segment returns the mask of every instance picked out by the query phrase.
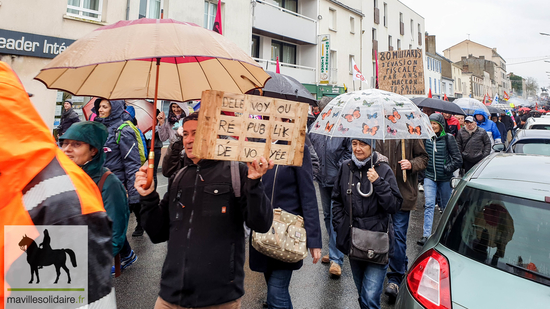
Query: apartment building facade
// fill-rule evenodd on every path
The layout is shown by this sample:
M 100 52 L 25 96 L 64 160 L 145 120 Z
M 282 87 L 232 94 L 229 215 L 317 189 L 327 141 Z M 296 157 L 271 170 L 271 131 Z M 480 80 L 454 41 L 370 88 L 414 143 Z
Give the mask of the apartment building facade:
M 469 40 L 465 40 L 444 50 L 444 56 L 454 62 L 462 61 L 463 57 L 470 58 L 470 54 L 471 56 L 494 62 L 494 72 L 489 72 L 495 85 L 495 93 L 502 97 L 505 91 L 510 94 L 511 84 L 506 72 L 506 60 L 497 52 L 497 48 L 491 48 Z
M 115 23 L 121 20 L 144 18 L 160 18 L 162 8 L 164 12 L 164 17 L 182 21 L 189 21 L 211 29 L 216 11 L 218 1 L 192 0 L 179 1 L 175 0 L 136 0 L 118 1 L 96 0 L 92 1 L 78 0 L 53 0 L 49 1 L 9 0 L 0 4 L 0 60 L 8 63 L 18 75 L 27 91 L 35 95 L 30 99 L 47 125 L 53 129 L 61 113 L 61 101 L 68 95 L 60 91 L 47 89 L 43 84 L 33 79 L 46 64 L 73 42 L 101 26 Z M 223 34 L 247 52 L 250 48 L 250 39 L 252 31 L 251 6 L 249 1 L 228 1 L 222 5 L 222 20 Z M 81 114 L 80 107 L 91 98 L 88 97 L 73 97 L 77 112 Z M 145 37 L 142 44 L 148 44 Z M 248 17 L 242 19 L 243 14 Z

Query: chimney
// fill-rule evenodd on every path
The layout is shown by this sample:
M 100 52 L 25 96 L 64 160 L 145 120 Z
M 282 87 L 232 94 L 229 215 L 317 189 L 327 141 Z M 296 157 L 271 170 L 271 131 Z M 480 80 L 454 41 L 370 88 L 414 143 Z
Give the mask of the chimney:
M 479 60 L 480 59 L 484 60 L 485 58 L 485 56 L 479 56 Z
M 426 48 L 426 52 L 433 53 L 431 54 L 436 54 L 436 36 L 434 35 L 426 35 L 425 38 Z
M 465 61 L 467 59 L 466 56 L 462 56 L 461 59 L 461 61 Z
M 465 64 L 463 66 L 463 71 L 465 72 L 469 72 L 469 66 Z

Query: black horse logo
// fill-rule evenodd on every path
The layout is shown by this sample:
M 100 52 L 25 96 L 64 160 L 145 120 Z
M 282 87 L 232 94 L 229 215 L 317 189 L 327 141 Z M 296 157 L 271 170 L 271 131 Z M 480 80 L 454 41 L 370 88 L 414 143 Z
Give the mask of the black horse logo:
M 27 252 L 27 262 L 29 263 L 31 270 L 31 279 L 28 283 L 33 283 L 34 278 L 34 274 L 36 274 L 36 283 L 40 283 L 38 270 L 44 266 L 54 265 L 56 269 L 56 273 L 57 275 L 54 284 L 57 284 L 60 274 L 60 268 L 63 268 L 67 274 L 69 284 L 71 283 L 71 279 L 69 270 L 66 266 L 66 257 L 65 253 L 69 254 L 71 262 L 73 267 L 77 267 L 76 258 L 75 253 L 70 249 L 60 249 L 52 250 L 50 243 L 50 238 L 48 230 L 44 230 L 44 239 L 41 245 L 42 249 L 38 247 L 34 240 L 25 235 L 19 243 L 20 249 Z

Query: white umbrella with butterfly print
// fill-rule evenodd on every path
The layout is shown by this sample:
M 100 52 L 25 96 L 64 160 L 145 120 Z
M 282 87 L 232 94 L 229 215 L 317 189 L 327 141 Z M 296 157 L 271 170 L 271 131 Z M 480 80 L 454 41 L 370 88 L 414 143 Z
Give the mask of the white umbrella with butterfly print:
M 428 117 L 409 99 L 401 95 L 377 89 L 368 89 L 343 94 L 335 98 L 325 107 L 311 127 L 310 133 L 326 135 L 333 137 L 368 138 L 379 140 L 394 139 L 428 139 L 435 136 Z M 404 181 L 407 178 L 404 173 Z

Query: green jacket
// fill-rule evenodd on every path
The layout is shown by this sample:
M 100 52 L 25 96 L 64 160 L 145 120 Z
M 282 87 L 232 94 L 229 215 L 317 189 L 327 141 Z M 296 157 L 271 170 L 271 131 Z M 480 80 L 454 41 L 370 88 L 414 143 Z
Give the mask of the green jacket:
M 107 178 L 103 186 L 101 194 L 106 212 L 112 223 L 112 238 L 113 256 L 117 255 L 124 245 L 130 212 L 128 203 L 127 192 L 122 183 L 115 174 L 111 174 Z M 91 178 L 98 185 L 103 175 L 108 169 L 104 167 L 105 159 L 106 155 L 103 149 L 108 133 L 105 126 L 97 122 L 91 122 L 90 121 L 73 124 L 59 140 L 67 139 L 81 141 L 89 144 L 100 151 L 88 162 L 81 167 Z

